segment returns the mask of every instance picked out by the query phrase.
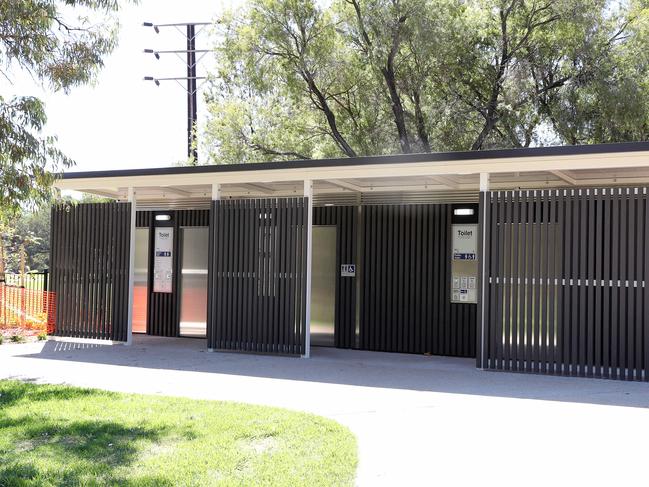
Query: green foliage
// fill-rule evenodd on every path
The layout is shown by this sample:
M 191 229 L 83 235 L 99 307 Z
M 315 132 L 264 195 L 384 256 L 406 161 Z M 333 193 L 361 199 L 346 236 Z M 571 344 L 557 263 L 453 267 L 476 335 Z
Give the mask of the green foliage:
M 11 335 L 10 337 L 10 341 L 16 343 L 24 343 L 26 340 L 24 336 L 20 335 Z
M 649 136 L 649 3 L 645 0 L 567 0 L 545 1 L 513 0 L 335 0 L 326 3 L 314 0 L 250 0 L 243 8 L 226 14 L 219 22 L 215 41 L 217 65 L 207 99 L 211 116 L 205 135 L 213 163 L 453 150 L 646 140 Z
M 3 335 L 0 335 L 0 344 L 1 346 L 4 342 L 4 338 Z
M 11 69 L 22 69 L 49 89 L 67 91 L 76 86 L 91 82 L 103 63 L 103 58 L 115 48 L 117 22 L 115 18 L 119 3 L 115 0 L 10 0 L 0 2 L 0 75 L 10 79 Z M 42 135 L 42 131 L 47 119 L 43 103 L 34 97 L 24 96 L 8 99 L 0 94 L 0 219 L 14 213 L 22 206 L 42 203 L 50 198 L 50 188 L 55 173 L 70 166 L 72 161 L 56 148 L 56 138 Z
M 332 93 L 345 91 L 356 82 L 349 78 L 344 67 L 347 62 L 345 46 L 341 44 L 329 15 L 322 11 L 312 0 L 290 0 L 286 2 L 271 0 L 261 0 L 250 4 L 245 17 L 227 18 L 219 51 L 221 63 L 214 79 L 214 89 L 210 98 L 211 111 L 217 113 L 208 129 L 209 137 L 219 143 L 219 150 L 214 156 L 217 163 L 220 155 L 243 162 L 251 162 L 275 157 L 286 158 L 326 157 L 345 150 L 342 140 L 323 119 L 332 113 Z
M 50 225 L 50 212 L 48 204 L 44 204 L 32 210 L 26 210 L 8 217 L 4 223 L 0 223 L 0 243 L 3 247 L 5 260 L 4 259 L 5 272 L 12 273 L 19 273 L 21 254 L 24 248 L 26 271 L 41 271 L 48 268 L 49 260 Z
M 46 332 L 42 332 L 37 335 L 37 338 L 39 341 L 43 341 L 47 340 L 47 334 Z
M 649 6 L 646 1 L 630 1 L 626 6 L 611 10 L 604 19 L 593 18 L 592 12 L 583 12 L 593 26 L 587 45 L 573 44 L 570 52 L 572 63 L 583 66 L 565 87 L 542 100 L 542 106 L 560 138 L 571 144 L 636 140 L 646 140 L 649 136 Z

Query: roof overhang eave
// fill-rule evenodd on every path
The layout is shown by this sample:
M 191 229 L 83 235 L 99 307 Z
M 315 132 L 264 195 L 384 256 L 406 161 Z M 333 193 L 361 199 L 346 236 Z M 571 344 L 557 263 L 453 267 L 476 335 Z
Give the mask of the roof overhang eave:
M 536 171 L 561 171 L 608 168 L 612 170 L 624 168 L 649 167 L 649 144 L 647 150 L 559 155 L 543 154 L 536 156 L 507 157 L 460 160 L 430 160 L 426 161 L 367 164 L 312 165 L 308 166 L 298 165 L 294 167 L 284 164 L 274 167 L 267 164 L 250 164 L 250 170 L 227 170 L 227 166 L 219 166 L 219 171 L 212 171 L 208 165 L 205 171 L 196 170 L 189 172 L 173 173 L 149 171 L 145 173 L 129 171 L 108 171 L 99 173 L 69 174 L 55 181 L 55 187 L 64 190 L 102 190 L 129 187 L 158 187 L 215 184 L 235 184 L 285 182 L 307 180 L 382 178 L 393 178 L 419 176 L 435 176 Z

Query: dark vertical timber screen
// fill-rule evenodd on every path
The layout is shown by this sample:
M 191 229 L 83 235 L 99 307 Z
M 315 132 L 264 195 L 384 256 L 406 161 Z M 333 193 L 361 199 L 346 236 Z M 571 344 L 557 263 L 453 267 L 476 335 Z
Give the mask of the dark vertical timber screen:
M 363 280 L 361 300 L 360 345 L 362 349 L 382 351 L 476 357 L 476 305 L 450 303 L 450 289 L 451 204 L 419 204 L 415 205 L 373 205 L 364 207 L 362 271 Z
M 649 242 L 649 201 L 646 188 L 585 188 L 579 189 L 486 192 L 481 195 L 485 248 L 485 263 L 481 347 L 485 354 L 478 361 L 479 367 L 540 373 L 636 380 L 649 380 L 649 299 L 647 246 Z
M 130 226 L 131 203 L 98 203 L 93 204 L 61 205 L 53 206 L 51 213 L 51 290 L 56 293 L 56 335 L 60 336 L 127 341 Z
M 306 333 L 306 292 L 307 198 L 273 198 L 271 199 L 221 200 L 212 202 L 212 216 L 210 232 L 210 273 L 208 289 L 208 347 L 214 349 L 285 354 L 304 354 Z

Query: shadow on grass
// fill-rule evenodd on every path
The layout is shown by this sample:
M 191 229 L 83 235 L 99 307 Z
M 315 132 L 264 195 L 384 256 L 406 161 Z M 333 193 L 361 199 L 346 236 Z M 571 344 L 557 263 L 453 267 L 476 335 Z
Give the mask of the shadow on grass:
M 14 449 L 4 453 L 0 452 L 0 485 L 5 486 L 37 484 L 68 485 L 84 485 L 89 481 L 104 479 L 111 485 L 150 485 L 172 485 L 164 478 L 139 478 L 132 480 L 124 478 L 114 472 L 116 468 L 133 465 L 141 453 L 141 439 L 156 444 L 172 433 L 167 428 L 137 427 L 130 427 L 111 421 L 75 421 L 61 424 L 32 418 L 31 421 L 15 422 Z M 42 462 L 43 459 L 56 459 L 56 462 Z
M 134 443 L 139 440 L 147 440 L 156 443 L 169 434 L 167 428 L 136 427 L 129 427 L 113 421 L 74 421 L 66 424 L 46 422 L 28 426 L 23 429 L 23 440 L 28 446 L 33 445 L 34 449 L 45 449 L 61 458 L 72 455 L 75 460 L 85 460 L 92 461 L 95 466 L 106 467 L 112 467 L 131 463 L 138 450 Z
M 177 436 L 177 432 L 166 426 L 130 425 L 110 420 L 83 420 L 61 421 L 32 413 L 20 414 L 20 402 L 25 401 L 64 401 L 57 404 L 65 409 L 67 401 L 104 393 L 90 390 L 70 389 L 49 386 L 37 387 L 30 384 L 14 384 L 15 388 L 3 390 L 0 409 L 11 402 L 18 416 L 0 418 L 0 432 L 9 438 L 9 448 L 0 448 L 0 486 L 47 485 L 78 485 L 95 484 L 151 486 L 162 486 L 173 485 L 167 478 L 153 476 L 132 477 L 122 468 L 135 465 L 147 447 L 163 442 L 171 436 Z

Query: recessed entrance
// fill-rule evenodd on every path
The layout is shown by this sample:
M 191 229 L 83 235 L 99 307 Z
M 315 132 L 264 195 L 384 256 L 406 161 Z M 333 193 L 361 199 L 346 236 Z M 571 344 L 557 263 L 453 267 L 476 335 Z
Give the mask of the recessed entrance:
M 133 305 L 132 329 L 133 333 L 146 333 L 147 329 L 147 318 L 148 296 L 149 292 L 148 283 L 149 241 L 149 228 L 137 228 L 135 233 L 134 272 Z
M 187 337 L 205 337 L 207 328 L 207 297 L 208 275 L 208 250 L 209 234 L 208 227 L 181 227 L 181 267 L 179 288 L 180 292 L 180 312 L 179 335 Z
M 311 320 L 310 324 L 311 344 L 315 346 L 335 346 L 335 309 L 337 255 L 336 254 L 337 230 L 336 226 L 313 226 L 312 235 L 312 271 Z

